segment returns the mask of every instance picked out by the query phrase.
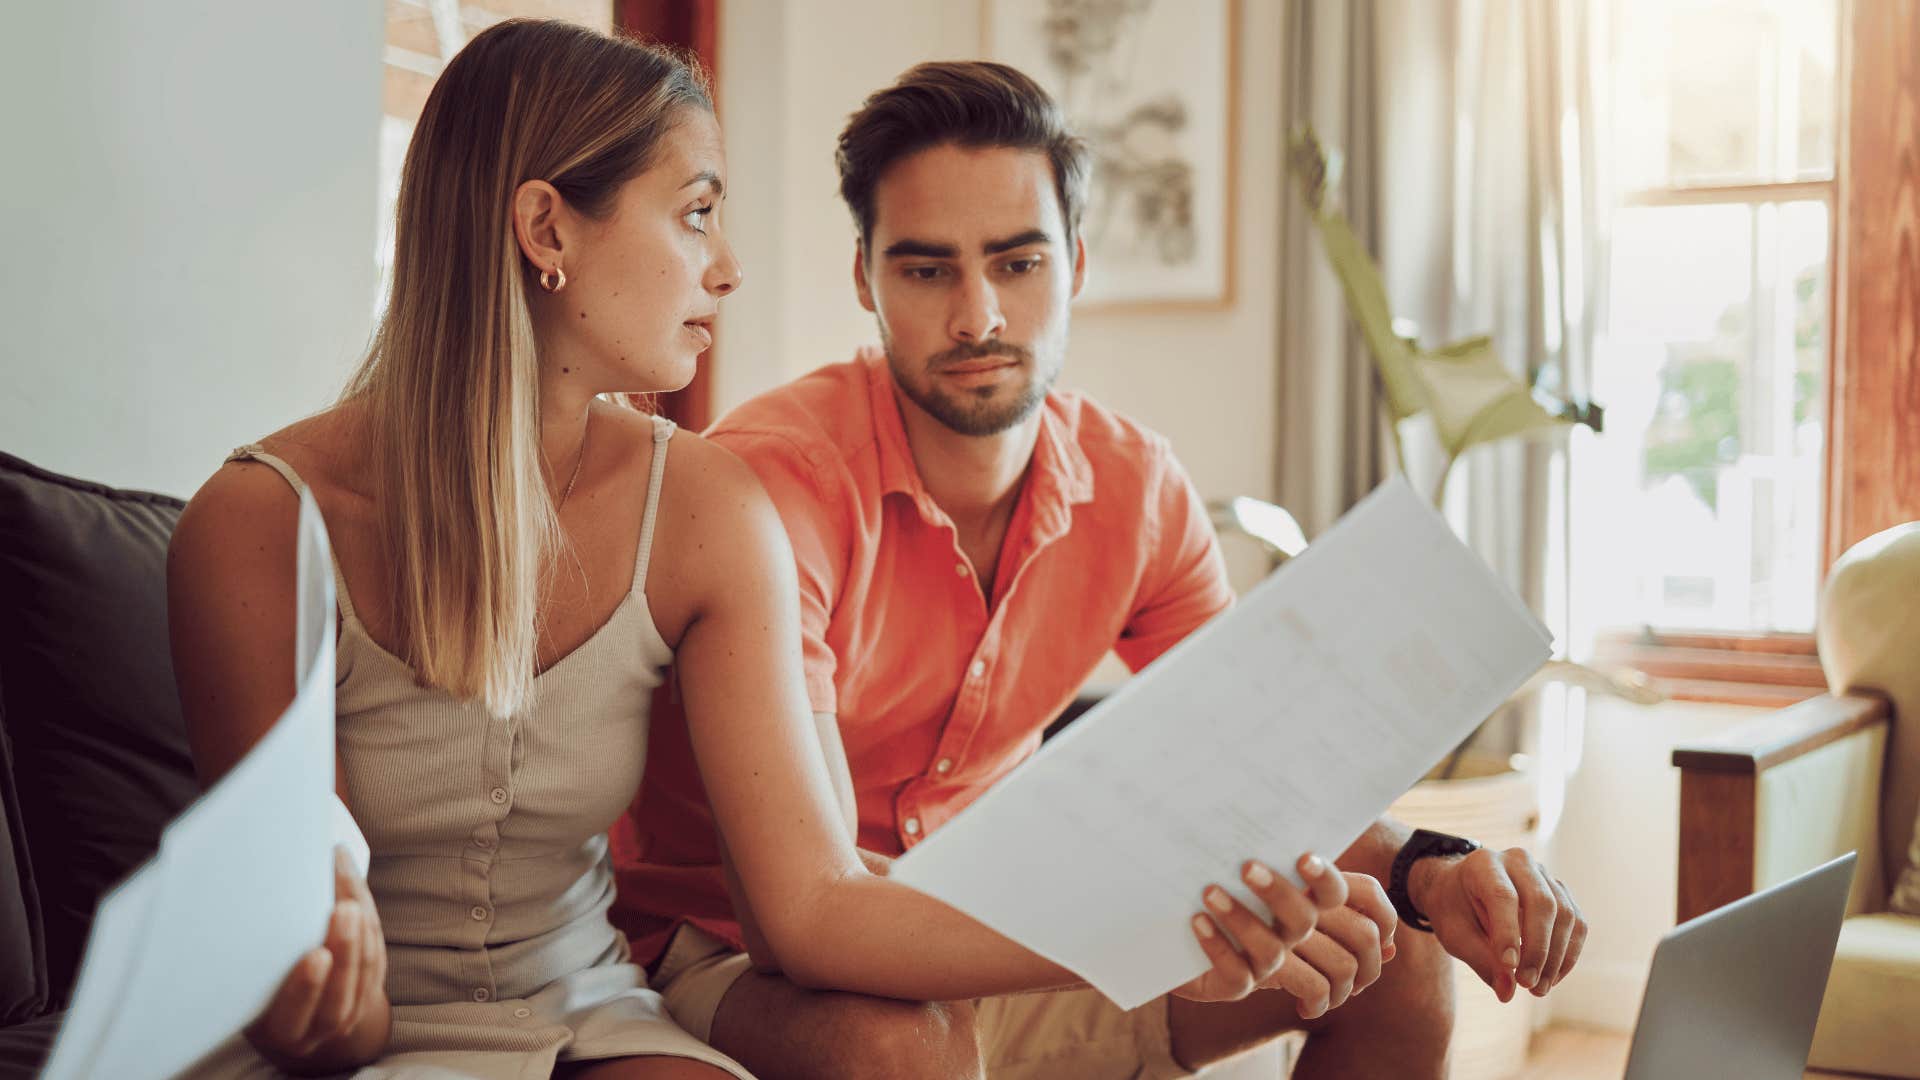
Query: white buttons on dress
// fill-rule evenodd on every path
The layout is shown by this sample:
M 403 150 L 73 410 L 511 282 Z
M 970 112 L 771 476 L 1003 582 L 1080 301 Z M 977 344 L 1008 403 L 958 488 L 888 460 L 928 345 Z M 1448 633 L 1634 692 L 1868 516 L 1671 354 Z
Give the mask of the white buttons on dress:
M 485 1002 L 489 1000 L 491 996 L 490 991 L 484 987 L 476 987 L 472 992 L 472 997 L 475 1002 Z
M 513 1017 L 520 1019 L 525 1019 L 531 1016 L 531 1009 L 524 1007 L 518 1007 L 513 1012 Z
M 935 771 L 943 775 L 951 772 L 953 767 L 953 762 L 948 758 L 942 758 L 936 764 Z
M 504 804 L 508 796 L 507 790 L 502 787 L 495 787 L 490 794 L 491 800 L 496 804 Z
M 983 676 L 986 671 L 986 664 L 984 660 L 976 659 L 971 664 L 969 670 L 972 677 L 977 679 Z
M 966 563 L 962 562 L 955 565 L 955 571 L 958 576 L 964 577 L 969 574 L 969 569 Z
M 475 921 L 484 921 L 488 916 L 487 908 L 477 905 L 471 909 L 470 914 Z
M 909 817 L 903 823 L 903 829 L 906 834 L 910 836 L 915 836 L 919 834 L 921 826 L 917 817 Z

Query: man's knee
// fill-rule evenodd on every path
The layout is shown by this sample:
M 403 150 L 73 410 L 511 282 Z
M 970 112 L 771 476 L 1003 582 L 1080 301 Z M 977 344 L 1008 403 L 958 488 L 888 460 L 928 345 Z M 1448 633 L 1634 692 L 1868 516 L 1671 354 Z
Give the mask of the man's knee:
M 848 996 L 835 1041 L 839 1048 L 834 1076 L 857 1080 L 903 1078 L 910 1080 L 975 1080 L 982 1075 L 973 1006 L 964 1002 L 917 1003 Z

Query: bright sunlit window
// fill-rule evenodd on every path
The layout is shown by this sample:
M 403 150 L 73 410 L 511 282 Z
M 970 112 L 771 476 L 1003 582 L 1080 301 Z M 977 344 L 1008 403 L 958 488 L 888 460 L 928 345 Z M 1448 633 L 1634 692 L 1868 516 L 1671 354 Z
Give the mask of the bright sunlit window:
M 1575 581 L 1595 625 L 1757 633 L 1812 629 L 1821 542 L 1824 384 L 1829 352 L 1829 260 L 1836 149 L 1836 0 L 1631 0 L 1616 6 L 1611 161 L 1621 205 L 1611 214 L 1607 301 L 1594 368 L 1593 396 L 1607 407 L 1605 435 L 1580 441 L 1574 449 L 1577 536 L 1596 538 L 1575 553 Z

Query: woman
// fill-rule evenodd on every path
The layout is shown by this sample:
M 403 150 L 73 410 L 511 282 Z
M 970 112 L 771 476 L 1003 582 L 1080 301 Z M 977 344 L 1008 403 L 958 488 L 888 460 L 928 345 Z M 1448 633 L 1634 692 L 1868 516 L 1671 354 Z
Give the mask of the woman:
M 366 1069 L 369 1077 L 420 1067 L 473 1076 L 714 1077 L 745 1072 L 674 1025 L 605 916 L 613 891 L 604 835 L 641 780 L 650 692 L 675 663 L 701 768 L 749 910 L 782 970 L 801 984 L 918 999 L 960 998 L 1070 983 L 1071 975 L 939 903 L 863 870 L 832 796 L 801 684 L 793 565 L 780 521 L 749 470 L 719 449 L 598 395 L 675 389 L 691 379 L 718 304 L 741 277 L 715 218 L 726 180 L 720 138 L 700 75 L 669 53 L 557 23 L 507 22 L 478 35 L 448 66 L 426 104 L 403 171 L 392 298 L 369 356 L 337 406 L 237 452 L 194 498 L 174 537 L 169 573 L 175 661 L 196 761 L 209 783 L 233 765 L 287 704 L 293 680 L 295 490 L 311 489 L 333 538 L 339 601 L 338 790 L 369 839 L 374 857 L 365 883 L 343 866 L 327 941 L 297 964 L 262 1017 L 207 1064 L 210 1075 Z M 1232 950 L 1203 918 L 1195 931 L 1215 967 L 1182 991 L 1201 999 L 1245 995 L 1346 891 L 1340 874 L 1322 874 L 1309 897 L 1280 880 L 1257 891 L 1277 914 L 1270 926 L 1242 908 L 1220 918 L 1245 951 Z

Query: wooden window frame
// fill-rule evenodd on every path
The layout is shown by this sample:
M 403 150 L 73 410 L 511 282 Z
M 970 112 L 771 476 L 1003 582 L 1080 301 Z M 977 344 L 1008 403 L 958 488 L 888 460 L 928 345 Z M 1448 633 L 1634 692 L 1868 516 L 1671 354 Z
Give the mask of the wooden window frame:
M 1834 180 L 1670 190 L 1633 196 L 1630 205 L 1806 199 L 1825 196 L 1830 207 L 1829 318 L 1821 565 L 1827 569 L 1853 544 L 1883 529 L 1920 518 L 1920 4 L 1903 0 L 1841 0 L 1836 76 L 1836 151 Z M 1643 670 L 1674 699 L 1778 707 L 1817 696 L 1825 690 L 1813 634 L 1713 634 L 1644 629 L 1605 632 L 1597 643 L 1597 662 Z

